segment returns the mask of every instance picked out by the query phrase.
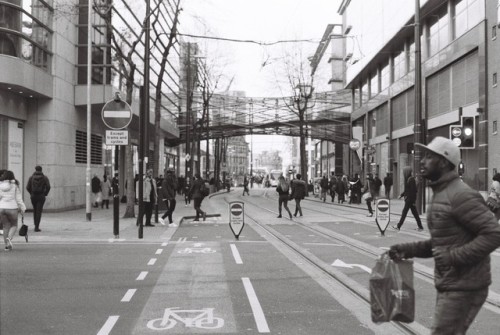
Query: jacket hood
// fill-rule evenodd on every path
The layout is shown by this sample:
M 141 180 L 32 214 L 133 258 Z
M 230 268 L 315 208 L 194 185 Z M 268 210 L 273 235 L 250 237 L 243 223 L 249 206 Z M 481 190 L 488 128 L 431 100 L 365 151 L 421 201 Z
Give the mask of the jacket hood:
M 291 182 L 293 183 L 300 184 L 304 184 L 305 186 L 306 182 L 303 180 L 299 179 L 295 179 Z
M 14 180 L 8 181 L 9 180 L 5 180 L 1 182 L 0 183 L 0 191 L 4 191 L 5 192 L 10 191 L 14 186 L 15 188 L 15 182 Z

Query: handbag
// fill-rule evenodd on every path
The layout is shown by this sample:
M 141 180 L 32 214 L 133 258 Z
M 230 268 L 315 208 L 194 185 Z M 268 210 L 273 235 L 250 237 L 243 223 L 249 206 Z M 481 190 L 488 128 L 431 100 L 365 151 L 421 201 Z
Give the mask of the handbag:
M 371 307 L 371 317 L 373 322 L 377 323 L 393 321 L 397 321 L 409 323 L 414 321 L 415 307 L 415 293 L 413 283 L 413 261 L 407 260 L 393 261 L 386 252 L 378 258 L 369 279 Z
M 372 201 L 373 199 L 370 192 L 365 192 L 362 196 L 362 200 L 368 202 Z
M 22 216 L 22 225 L 20 229 L 19 230 L 19 236 L 24 236 L 27 243 L 28 241 L 28 226 L 24 224 L 24 216 Z

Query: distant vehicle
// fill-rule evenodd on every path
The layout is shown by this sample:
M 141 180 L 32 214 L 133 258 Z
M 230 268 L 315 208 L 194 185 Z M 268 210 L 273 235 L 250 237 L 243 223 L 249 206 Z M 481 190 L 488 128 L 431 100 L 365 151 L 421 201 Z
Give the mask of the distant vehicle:
M 264 180 L 268 174 L 268 169 L 265 167 L 254 167 L 252 173 L 253 171 L 254 180 L 257 184 L 261 184 Z
M 283 176 L 283 171 L 281 170 L 271 170 L 270 175 L 270 184 L 272 187 L 276 187 L 278 183 L 278 179 L 282 174 Z

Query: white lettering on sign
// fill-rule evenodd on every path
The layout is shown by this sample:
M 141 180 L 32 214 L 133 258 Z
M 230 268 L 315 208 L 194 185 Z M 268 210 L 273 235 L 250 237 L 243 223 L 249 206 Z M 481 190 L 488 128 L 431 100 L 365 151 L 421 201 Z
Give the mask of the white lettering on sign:
M 105 111 L 104 110 L 103 115 L 105 118 L 128 118 L 131 116 L 131 112 L 129 111 Z
M 224 318 L 214 317 L 214 308 L 206 308 L 198 310 L 181 310 L 176 307 L 165 309 L 163 317 L 151 320 L 147 324 L 147 328 L 154 330 L 165 330 L 174 328 L 178 323 L 182 323 L 187 328 L 214 329 L 218 329 L 224 327 Z

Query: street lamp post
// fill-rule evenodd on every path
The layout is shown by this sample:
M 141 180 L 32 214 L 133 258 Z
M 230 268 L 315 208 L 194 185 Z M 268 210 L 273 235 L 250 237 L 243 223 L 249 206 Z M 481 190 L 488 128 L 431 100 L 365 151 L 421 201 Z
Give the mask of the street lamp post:
M 303 180 L 307 182 L 308 178 L 307 171 L 306 137 L 305 130 L 304 131 L 305 123 L 305 115 L 307 112 L 308 107 L 308 103 L 312 96 L 314 90 L 312 85 L 299 83 L 294 90 L 294 100 L 296 107 L 298 111 L 299 121 L 300 151 L 300 167 Z

